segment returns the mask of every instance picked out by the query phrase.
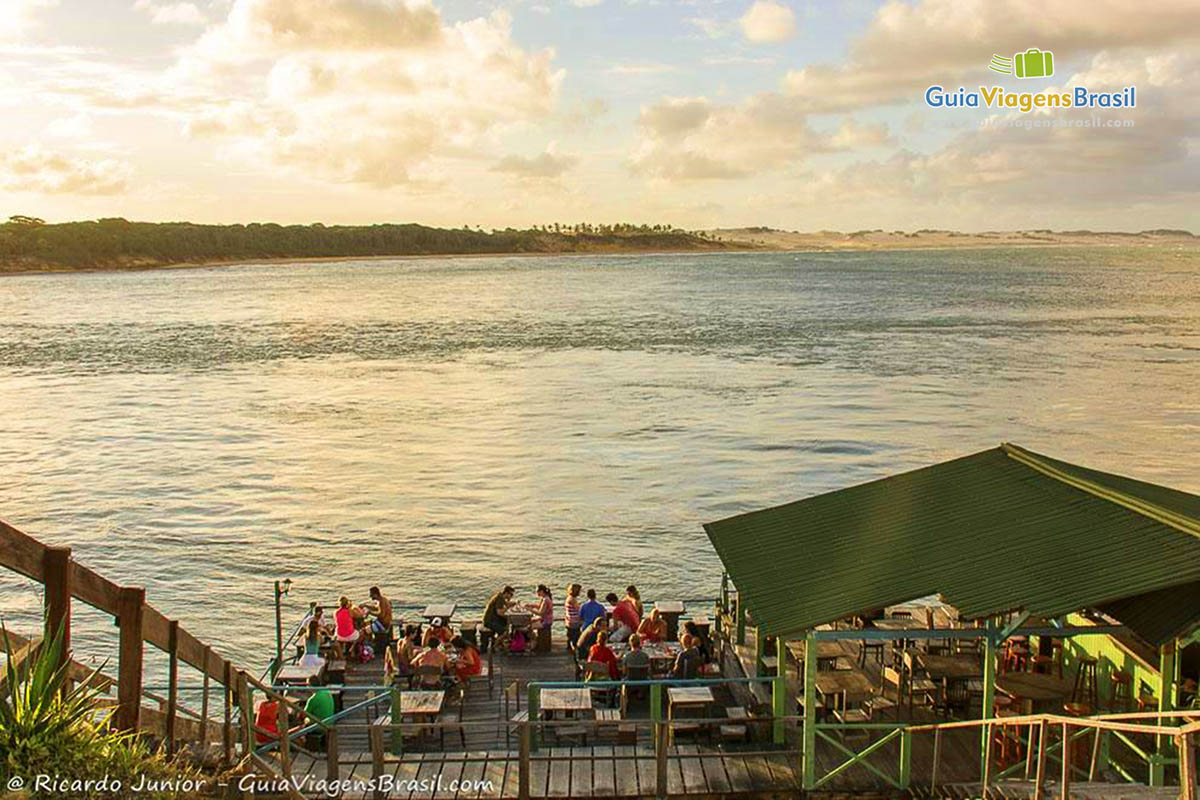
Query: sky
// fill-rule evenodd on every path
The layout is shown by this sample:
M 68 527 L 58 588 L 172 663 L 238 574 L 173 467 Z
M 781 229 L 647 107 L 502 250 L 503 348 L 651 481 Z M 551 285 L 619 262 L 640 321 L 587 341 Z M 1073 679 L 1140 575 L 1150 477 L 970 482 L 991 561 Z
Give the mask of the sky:
M 442 226 L 522 227 L 560 222 L 631 222 L 701 228 L 763 225 L 791 230 L 1191 229 L 1198 231 L 1200 180 L 1200 3 L 1195 0 L 890 0 L 506 0 L 0 0 L 0 216 L 26 214 L 54 221 L 116 217 L 154 221 L 325 223 L 417 222 Z M 930 85 L 1037 92 L 1114 91 L 1136 86 L 1136 108 L 1060 109 L 930 108 L 925 95 Z M 1032 48 L 1054 52 L 1054 75 L 1037 80 L 988 70 L 992 55 L 1008 57 Z

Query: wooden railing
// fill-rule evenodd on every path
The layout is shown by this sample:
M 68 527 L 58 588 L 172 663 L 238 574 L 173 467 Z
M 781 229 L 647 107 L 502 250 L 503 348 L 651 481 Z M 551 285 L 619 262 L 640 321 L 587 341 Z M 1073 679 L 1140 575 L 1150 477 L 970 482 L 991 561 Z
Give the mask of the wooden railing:
M 103 688 L 117 688 L 112 724 L 121 730 L 152 731 L 161 737 L 169 753 L 184 741 L 199 741 L 207 745 L 210 730 L 220 730 L 225 763 L 232 763 L 235 756 L 234 718 L 239 707 L 244 715 L 244 673 L 212 648 L 146 602 L 144 588 L 120 585 L 72 559 L 70 548 L 48 546 L 0 520 L 0 565 L 44 586 L 44 639 L 62 638 L 60 658 L 71 665 L 70 678 L 75 681 L 87 679 L 93 671 L 71 660 L 72 600 L 79 600 L 113 617 L 119 629 L 116 678 L 97 676 Z M 144 691 L 146 642 L 168 655 L 167 687 L 165 697 Z M 194 667 L 203 678 L 199 711 L 186 708 L 179 703 L 179 664 Z M 30 653 L 39 643 L 10 633 L 10 640 Z M 223 716 L 213 720 L 211 714 L 218 706 L 223 708 Z M 153 700 L 157 708 L 145 705 L 145 699 Z

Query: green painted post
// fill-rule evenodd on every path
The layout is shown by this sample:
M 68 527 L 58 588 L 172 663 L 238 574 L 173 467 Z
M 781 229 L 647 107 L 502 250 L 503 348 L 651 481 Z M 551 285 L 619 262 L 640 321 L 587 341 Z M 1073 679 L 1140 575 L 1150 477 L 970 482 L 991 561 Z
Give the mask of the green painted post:
M 661 734 L 662 720 L 662 683 L 655 682 L 651 684 L 650 688 L 649 697 L 651 720 L 653 721 L 653 732 L 655 744 L 655 751 L 657 756 L 658 751 L 665 739 Z
M 805 649 L 803 689 L 804 695 L 804 710 L 802 760 L 802 786 L 807 791 L 815 790 L 816 786 L 816 693 L 815 687 L 818 656 L 818 649 L 814 633 L 810 631 L 806 634 Z
M 912 732 L 906 727 L 901 731 L 900 748 L 899 781 L 901 790 L 907 790 L 911 782 L 912 738 Z
M 398 756 L 402 755 L 402 732 L 400 726 L 402 715 L 401 692 L 399 686 L 394 684 L 391 690 L 391 750 L 392 754 Z
M 776 675 L 772 681 L 772 713 L 775 720 L 773 724 L 773 742 L 779 746 L 785 743 L 785 724 L 782 718 L 787 715 L 786 702 L 787 687 L 786 682 L 784 661 L 781 657 L 778 662 Z M 782 642 L 777 640 L 777 645 L 782 653 Z
M 1164 713 L 1174 710 L 1176 659 L 1175 640 L 1164 644 L 1160 647 L 1159 658 L 1160 679 L 1158 690 L 1158 710 Z M 1171 737 L 1159 736 L 1156 739 L 1156 757 L 1150 764 L 1150 785 L 1157 787 L 1165 785 L 1165 767 L 1164 760 L 1171 756 Z
M 996 667 L 996 627 L 994 619 L 988 619 L 986 626 L 986 635 L 984 640 L 983 681 L 983 692 L 981 714 L 981 719 L 991 719 L 994 715 L 994 710 Z M 987 775 L 988 748 L 987 746 L 990 733 L 990 727 L 984 724 L 981 728 L 981 762 L 981 775 Z
M 739 589 L 735 603 L 736 625 L 736 643 L 739 645 L 745 645 L 746 641 L 746 629 L 745 614 L 742 603 L 742 594 Z
M 531 751 L 537 752 L 540 741 L 540 731 L 537 723 L 539 718 L 540 696 L 540 685 L 531 682 L 528 686 L 528 703 L 527 707 L 530 726 L 530 745 Z

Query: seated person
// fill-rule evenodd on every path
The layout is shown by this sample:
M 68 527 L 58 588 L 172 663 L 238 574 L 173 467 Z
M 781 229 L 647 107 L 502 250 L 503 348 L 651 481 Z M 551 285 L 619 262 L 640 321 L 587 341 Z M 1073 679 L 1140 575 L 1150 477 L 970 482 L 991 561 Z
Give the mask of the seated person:
M 304 710 L 308 717 L 299 721 L 297 728 L 307 727 L 314 720 L 326 721 L 335 715 L 335 704 L 333 696 L 330 690 L 322 686 L 317 676 L 310 676 L 307 683 L 311 687 L 319 687 L 309 697 L 304 706 Z M 315 731 L 310 735 L 310 741 L 318 740 L 323 742 L 324 736 L 324 731 Z
M 482 674 L 482 661 L 478 650 L 460 636 L 456 636 L 451 643 L 457 654 L 453 668 L 454 673 L 459 683 L 466 684 L 469 677 Z
M 339 599 L 339 607 L 335 613 L 335 641 L 344 644 L 354 644 L 360 641 L 361 634 L 359 625 L 363 619 L 363 612 L 358 608 L 352 605 L 348 597 L 342 595 Z
M 629 637 L 628 644 L 628 650 L 620 659 L 622 670 L 626 676 L 630 675 L 631 670 L 641 670 L 648 673 L 651 663 L 649 655 L 641 648 L 641 638 L 638 634 L 634 634 Z
M 448 644 L 452 638 L 452 634 L 449 628 L 440 617 L 436 617 L 431 620 L 430 626 L 425 633 L 423 643 L 423 647 L 429 647 L 433 641 L 437 641 L 443 645 Z
M 608 617 L 602 614 L 600 617 L 596 618 L 590 626 L 581 633 L 580 638 L 577 644 L 576 653 L 580 656 L 586 656 L 592 646 L 597 642 L 599 634 L 608 631 Z
M 619 679 L 619 664 L 616 656 L 608 645 L 608 631 L 599 631 L 595 644 L 588 651 L 588 661 L 602 663 L 607 666 L 610 679 L 615 680 Z
M 506 586 L 490 598 L 484 610 L 483 622 L 484 628 L 481 642 L 483 652 L 487 651 L 493 638 L 505 635 L 508 626 L 507 611 L 512 606 L 515 593 L 513 586 Z
M 378 586 L 371 586 L 369 592 L 371 599 L 375 601 L 376 605 L 375 619 L 371 623 L 371 630 L 373 634 L 389 633 L 393 622 L 393 611 L 391 601 L 383 595 Z
M 315 617 L 310 617 L 304 636 L 304 654 L 299 662 L 303 665 L 319 667 L 325 663 L 325 659 L 320 655 L 321 633 L 319 620 Z
M 257 706 L 254 724 L 256 731 L 255 736 L 257 744 L 264 744 L 274 741 L 278 738 L 278 719 L 279 705 L 278 701 L 268 696 L 261 701 Z
M 433 666 L 437 667 L 444 673 L 448 670 L 449 660 L 441 646 L 441 641 L 438 639 L 433 639 L 429 644 L 428 648 L 420 653 L 412 662 L 414 668 Z
M 612 638 L 615 643 L 624 641 L 637 630 L 641 622 L 637 609 L 637 603 L 634 598 L 627 596 L 615 604 L 612 614 L 615 628 Z M 615 594 L 609 596 L 615 598 Z
M 709 639 L 701 634 L 700 630 L 694 620 L 688 620 L 683 623 L 683 629 L 686 634 L 690 634 L 696 639 L 699 650 L 704 663 L 708 663 L 713 660 L 713 654 L 712 645 Z
M 637 629 L 637 633 L 644 642 L 651 643 L 660 643 L 666 640 L 667 634 L 667 623 L 657 608 L 651 611 L 649 616 L 641 622 Z
M 597 618 L 605 616 L 607 613 L 605 606 L 596 599 L 596 589 L 588 589 L 587 594 L 587 601 L 582 604 L 579 611 L 580 625 L 581 630 L 585 630 L 593 624 Z
M 626 590 L 626 597 L 632 600 L 635 605 L 637 614 L 639 618 L 645 616 L 644 608 L 639 591 L 635 585 L 629 585 Z
M 539 585 L 537 588 L 538 602 L 533 604 L 526 604 L 526 607 L 534 617 L 533 624 L 536 629 L 551 628 L 554 620 L 553 600 L 551 590 L 545 585 Z
M 385 662 L 385 671 L 391 678 L 397 675 L 404 676 L 412 674 L 412 663 L 417 653 L 417 640 L 419 633 L 419 625 L 406 625 L 403 630 L 401 638 L 396 643 L 394 647 L 388 650 Z
M 682 679 L 694 679 L 698 677 L 702 660 L 695 637 L 690 634 L 685 634 L 682 638 L 681 643 L 682 649 L 676 658 L 672 671 L 674 677 Z

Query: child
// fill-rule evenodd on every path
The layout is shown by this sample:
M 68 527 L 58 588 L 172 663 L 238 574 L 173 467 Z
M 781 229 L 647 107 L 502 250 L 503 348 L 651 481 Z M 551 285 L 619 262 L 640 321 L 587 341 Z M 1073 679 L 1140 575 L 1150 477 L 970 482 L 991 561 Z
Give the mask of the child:
M 582 627 L 581 620 L 581 605 L 580 595 L 583 587 L 577 583 L 571 583 L 567 588 L 565 603 L 565 614 L 567 633 L 567 646 L 568 652 L 574 652 Z

